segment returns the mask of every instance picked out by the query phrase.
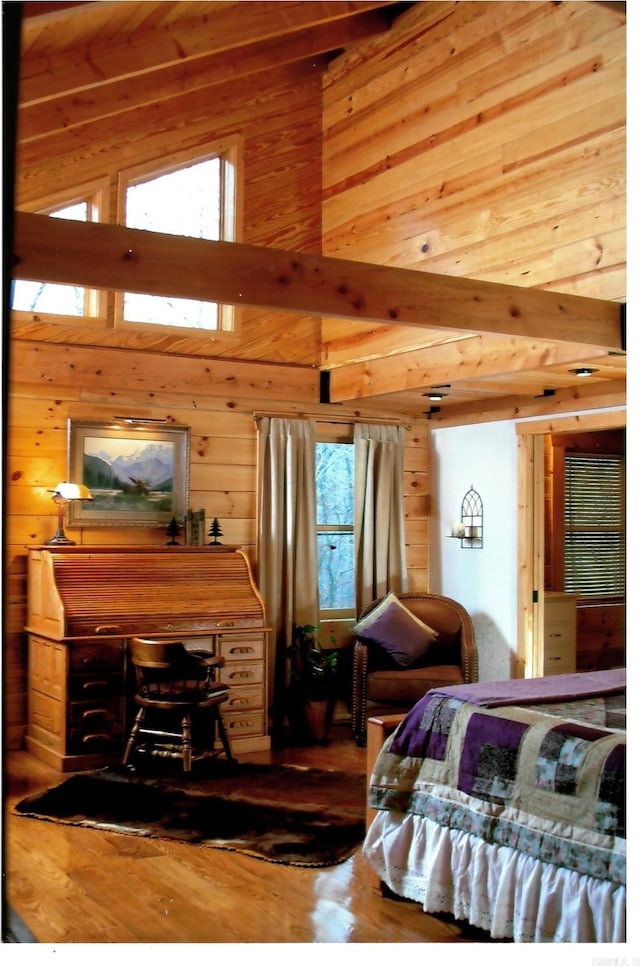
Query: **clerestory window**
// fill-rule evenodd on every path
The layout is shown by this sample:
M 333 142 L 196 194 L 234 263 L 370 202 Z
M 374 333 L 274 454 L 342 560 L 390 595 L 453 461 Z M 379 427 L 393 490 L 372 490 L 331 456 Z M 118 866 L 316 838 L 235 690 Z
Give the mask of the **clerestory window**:
M 219 145 L 210 153 L 196 160 L 192 157 L 151 169 L 147 166 L 125 171 L 120 175 L 120 222 L 131 228 L 217 241 L 236 241 L 236 214 L 237 146 L 230 142 Z M 203 331 L 229 331 L 233 329 L 233 308 L 216 303 L 174 297 L 126 292 L 119 295 L 118 320 L 125 324 L 166 326 Z
M 96 291 L 80 286 L 25 280 L 15 280 L 13 284 L 12 297 L 12 311 L 41 315 L 50 315 L 77 318 L 94 317 L 100 315 L 101 305 L 100 294 Z M 51 217 L 84 222 L 95 222 L 101 220 L 101 210 L 104 206 L 104 195 L 103 188 L 83 188 L 72 197 L 56 204 L 52 204 L 36 208 L 38 214 L 46 214 Z
M 53 217 L 82 221 L 109 222 L 109 212 L 118 212 L 117 222 L 131 228 L 217 241 L 239 241 L 238 190 L 241 155 L 239 138 L 230 138 L 166 159 L 129 168 L 118 173 L 117 197 L 110 198 L 107 181 L 33 206 L 30 210 Z M 234 307 L 217 303 L 137 293 L 118 292 L 111 296 L 79 286 L 16 280 L 13 287 L 12 308 L 15 312 L 48 317 L 53 322 L 55 317 L 142 328 L 191 330 L 193 336 L 205 332 L 230 333 L 234 331 Z

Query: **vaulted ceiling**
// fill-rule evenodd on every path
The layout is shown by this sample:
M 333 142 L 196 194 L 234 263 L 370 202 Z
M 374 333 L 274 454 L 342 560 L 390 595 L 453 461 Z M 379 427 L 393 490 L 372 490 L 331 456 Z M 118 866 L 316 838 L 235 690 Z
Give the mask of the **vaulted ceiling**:
M 269 312 L 269 339 L 248 339 L 243 345 L 217 348 L 218 357 L 319 368 L 329 371 L 325 391 L 333 403 L 365 400 L 368 406 L 410 414 L 430 412 L 435 420 L 456 412 L 460 420 L 532 411 L 541 406 L 604 405 L 621 398 L 626 372 L 622 307 L 627 291 L 599 285 L 597 271 L 582 272 L 565 265 L 556 282 L 531 282 L 525 270 L 516 275 L 517 254 L 502 246 L 502 264 L 461 277 L 445 263 L 417 265 L 395 257 L 377 272 L 377 259 L 359 258 L 341 242 L 354 227 L 333 227 L 331 201 L 334 186 L 325 195 L 325 256 L 298 252 L 298 276 L 285 286 L 273 284 L 273 270 L 250 245 L 237 246 L 238 272 L 254 279 L 254 291 L 243 293 L 244 303 Z M 205 90 L 213 98 L 244 79 L 255 89 L 268 89 L 273 73 L 288 64 L 306 72 L 331 71 L 340 61 L 360 64 L 362 47 L 380 41 L 413 5 L 381 2 L 125 2 L 23 3 L 18 122 L 18 165 L 46 155 L 47 146 L 61 136 L 77 140 L 77 153 L 82 153 L 82 140 L 93 125 L 106 130 L 140 110 L 159 111 L 164 101 Z M 614 184 L 606 163 L 606 123 L 598 128 L 596 149 L 585 139 L 584 154 L 597 155 L 603 174 L 592 160 L 594 180 Z M 293 337 L 307 317 L 315 320 L 321 334 L 314 359 L 304 339 Z M 446 19 L 455 3 L 432 3 L 433 21 L 420 42 L 439 54 L 434 37 L 436 12 Z M 15 330 L 18 337 L 60 341 L 60 333 L 34 326 Z M 559 166 L 556 180 L 546 177 L 551 197 L 562 183 L 562 155 L 559 151 L 548 163 Z M 612 30 L 624 20 L 623 4 L 598 4 L 610 12 Z M 187 269 L 191 255 L 178 249 L 173 267 L 176 276 Z M 544 93 L 545 83 L 532 64 L 533 83 Z M 598 370 L 587 380 L 573 371 L 586 367 Z M 511 38 L 497 31 L 496 44 L 508 47 Z M 344 123 L 338 119 L 324 129 L 334 135 Z M 530 164 L 541 165 L 534 138 Z M 590 64 L 594 72 L 606 62 L 604 55 Z M 514 86 L 502 103 L 521 96 Z M 569 85 L 573 77 L 567 70 L 562 84 Z M 390 201 L 388 218 L 399 205 Z M 282 265 L 290 265 L 284 245 Z M 612 270 L 613 256 L 601 275 Z M 388 153 L 387 168 L 396 163 Z M 218 289 L 210 297 L 223 299 Z

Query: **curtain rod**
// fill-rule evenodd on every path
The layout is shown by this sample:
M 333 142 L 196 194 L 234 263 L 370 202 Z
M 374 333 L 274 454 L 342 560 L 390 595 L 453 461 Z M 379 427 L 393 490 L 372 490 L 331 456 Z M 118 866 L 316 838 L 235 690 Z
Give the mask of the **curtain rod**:
M 254 419 L 264 418 L 311 419 L 318 422 L 325 422 L 340 425 L 367 424 L 400 426 L 409 432 L 412 428 L 411 424 L 406 424 L 399 420 L 376 418 L 357 417 L 339 418 L 328 416 L 309 413 L 275 412 L 271 412 L 253 411 Z

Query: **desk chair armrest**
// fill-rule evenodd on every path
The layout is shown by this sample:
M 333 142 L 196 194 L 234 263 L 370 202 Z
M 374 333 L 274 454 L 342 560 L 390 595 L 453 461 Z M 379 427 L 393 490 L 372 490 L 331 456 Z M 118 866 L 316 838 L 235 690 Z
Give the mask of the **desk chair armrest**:
M 225 658 L 220 655 L 212 655 L 211 652 L 205 651 L 192 650 L 187 653 L 198 661 L 198 663 L 205 667 L 222 667 L 225 662 Z

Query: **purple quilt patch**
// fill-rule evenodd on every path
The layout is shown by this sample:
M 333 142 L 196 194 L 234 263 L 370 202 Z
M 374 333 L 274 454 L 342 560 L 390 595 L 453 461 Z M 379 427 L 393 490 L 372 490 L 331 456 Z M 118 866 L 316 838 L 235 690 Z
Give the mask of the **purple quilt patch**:
M 412 757 L 418 757 L 441 761 L 445 759 L 448 740 L 452 722 L 462 701 L 441 697 L 427 693 L 412 709 L 397 730 L 389 749 L 391 753 Z
M 459 768 L 458 787 L 466 793 L 488 801 L 505 801 L 511 797 L 517 770 L 519 751 L 522 739 L 527 730 L 527 725 L 520 722 L 506 720 L 484 714 L 472 714 L 468 723 Z

